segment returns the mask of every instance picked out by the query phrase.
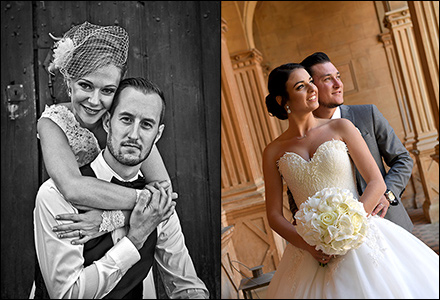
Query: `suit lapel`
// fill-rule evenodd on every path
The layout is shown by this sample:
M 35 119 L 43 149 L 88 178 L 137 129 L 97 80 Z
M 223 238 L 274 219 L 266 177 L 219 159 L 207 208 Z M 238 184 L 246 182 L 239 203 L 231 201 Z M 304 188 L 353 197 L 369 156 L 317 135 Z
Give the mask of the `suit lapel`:
M 364 127 L 362 122 L 359 122 L 359 124 L 356 124 L 356 120 L 355 115 L 351 107 L 347 105 L 342 105 L 340 106 L 341 114 L 341 118 L 344 118 L 350 120 L 355 126 L 359 131 L 363 137 L 368 133 Z
M 353 112 L 350 107 L 350 106 L 345 105 L 341 105 L 340 107 L 341 111 L 341 118 L 344 118 L 349 120 L 357 127 L 355 123 L 355 117 Z M 362 178 L 358 170 L 355 165 L 357 187 L 359 195 L 361 195 L 366 186 L 365 182 Z M 361 133 L 363 137 L 365 135 L 364 134 L 359 128 L 358 129 Z

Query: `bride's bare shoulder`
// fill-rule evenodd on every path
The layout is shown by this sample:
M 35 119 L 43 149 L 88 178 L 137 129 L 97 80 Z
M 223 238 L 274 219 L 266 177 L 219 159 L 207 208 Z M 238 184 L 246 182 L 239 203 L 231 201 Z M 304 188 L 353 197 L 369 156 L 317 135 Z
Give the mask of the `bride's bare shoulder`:
M 335 129 L 340 130 L 349 128 L 353 127 L 354 129 L 354 125 L 350 120 L 342 118 L 337 119 L 330 120 L 328 120 L 332 122 L 329 122 L 328 125 Z
M 281 155 L 281 153 L 284 153 L 283 148 L 285 148 L 286 138 L 282 135 L 281 135 L 275 139 L 266 146 L 263 153 L 263 158 L 267 160 L 272 160 L 276 161 Z
M 352 122 L 350 120 L 342 118 L 337 118 L 339 119 L 317 119 L 318 121 L 318 126 L 316 127 L 323 127 L 328 126 L 330 129 L 335 130 L 340 130 L 347 127 L 351 127 L 354 126 Z

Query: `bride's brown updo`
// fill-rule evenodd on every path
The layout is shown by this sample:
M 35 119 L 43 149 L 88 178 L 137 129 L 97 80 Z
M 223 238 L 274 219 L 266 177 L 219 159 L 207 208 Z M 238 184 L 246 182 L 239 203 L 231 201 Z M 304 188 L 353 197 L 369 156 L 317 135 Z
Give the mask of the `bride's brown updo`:
M 288 94 L 286 90 L 286 83 L 292 71 L 299 68 L 305 69 L 302 65 L 297 63 L 288 63 L 280 66 L 271 71 L 268 78 L 268 87 L 269 95 L 266 96 L 266 103 L 267 109 L 270 115 L 277 117 L 279 119 L 284 120 L 288 118 L 288 114 L 284 107 L 288 100 Z M 281 106 L 276 100 L 277 95 L 282 97 Z

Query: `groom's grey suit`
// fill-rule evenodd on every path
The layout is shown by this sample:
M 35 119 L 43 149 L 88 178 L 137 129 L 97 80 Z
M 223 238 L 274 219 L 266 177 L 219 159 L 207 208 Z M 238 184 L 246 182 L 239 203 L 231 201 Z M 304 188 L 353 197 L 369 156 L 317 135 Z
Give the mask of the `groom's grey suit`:
M 407 184 L 412 172 L 413 165 L 413 161 L 408 152 L 401 142 L 388 122 L 374 104 L 369 105 L 340 105 L 341 117 L 350 120 L 360 131 L 384 178 L 387 188 L 393 192 L 399 202 L 398 206 L 390 206 L 385 218 L 397 224 L 411 232 L 414 227 L 401 201 L 401 196 Z M 366 184 L 356 168 L 356 177 L 358 186 L 358 190 L 360 194 L 364 191 Z M 383 162 L 390 168 L 387 174 Z

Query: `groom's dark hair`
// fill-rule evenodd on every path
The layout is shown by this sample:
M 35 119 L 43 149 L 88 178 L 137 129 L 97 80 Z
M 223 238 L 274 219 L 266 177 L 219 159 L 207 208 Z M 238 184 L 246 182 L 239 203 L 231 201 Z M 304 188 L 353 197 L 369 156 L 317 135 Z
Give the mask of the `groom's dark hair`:
M 313 73 L 311 69 L 313 66 L 317 64 L 331 62 L 329 57 L 324 53 L 322 52 L 315 52 L 304 59 L 300 64 L 303 65 L 307 72 L 312 76 L 313 76 Z
M 109 110 L 110 116 L 112 116 L 119 102 L 120 98 L 120 94 L 124 89 L 128 87 L 132 87 L 141 92 L 145 94 L 155 94 L 159 95 L 162 101 L 162 108 L 160 116 L 159 124 L 162 124 L 165 112 L 165 108 L 166 104 L 163 92 L 158 85 L 147 79 L 140 77 L 134 78 L 127 78 L 122 80 L 119 85 L 117 90 L 116 90 L 114 98 L 110 109 Z

